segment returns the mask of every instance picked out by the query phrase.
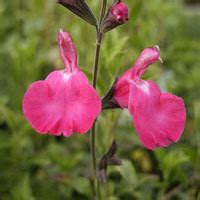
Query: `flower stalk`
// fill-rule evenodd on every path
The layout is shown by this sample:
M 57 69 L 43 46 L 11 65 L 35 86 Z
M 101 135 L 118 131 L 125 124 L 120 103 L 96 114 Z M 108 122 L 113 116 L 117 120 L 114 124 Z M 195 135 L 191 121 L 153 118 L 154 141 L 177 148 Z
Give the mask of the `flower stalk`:
M 97 85 L 97 81 L 99 64 L 100 55 L 102 39 L 103 37 L 103 33 L 100 32 L 100 28 L 101 24 L 106 12 L 106 8 L 107 0 L 102 0 L 102 6 L 100 15 L 100 19 L 99 24 L 97 29 L 96 40 L 96 47 L 94 63 L 93 74 L 93 86 L 96 90 Z M 93 181 L 94 189 L 94 198 L 98 200 L 102 199 L 101 198 L 100 191 L 100 187 L 97 173 L 97 169 L 96 152 L 96 138 L 95 140 L 96 134 L 96 120 L 93 125 L 93 127 L 90 133 L 90 139 L 91 153 L 93 169 L 93 173 L 94 177 Z

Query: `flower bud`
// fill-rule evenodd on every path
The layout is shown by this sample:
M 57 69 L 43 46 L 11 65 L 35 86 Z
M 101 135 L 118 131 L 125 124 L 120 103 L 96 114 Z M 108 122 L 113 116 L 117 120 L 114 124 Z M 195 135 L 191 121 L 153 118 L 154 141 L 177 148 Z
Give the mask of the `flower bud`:
M 85 1 L 86 0 L 58 0 L 57 2 L 65 7 L 75 14 L 82 18 L 82 19 L 86 21 L 90 24 L 96 26 L 97 26 L 97 21 L 93 13 Z
M 108 177 L 107 172 L 108 165 L 113 166 L 111 165 L 117 166 L 122 165 L 122 160 L 116 155 L 117 151 L 117 145 L 115 141 L 113 141 L 113 142 L 107 153 L 103 155 L 99 163 L 98 164 L 98 170 L 99 180 L 103 183 L 107 182 Z
M 123 2 L 120 1 L 122 0 L 116 0 L 108 11 L 104 19 L 101 27 L 101 31 L 104 33 L 109 31 L 120 25 L 124 24 L 127 20 L 128 22 L 129 11 L 128 6 Z
M 128 12 L 129 14 L 128 8 L 126 4 L 122 2 L 120 2 L 120 3 L 113 7 L 113 9 L 111 11 L 112 15 L 116 18 L 114 19 L 120 23 L 125 23 L 128 19 Z

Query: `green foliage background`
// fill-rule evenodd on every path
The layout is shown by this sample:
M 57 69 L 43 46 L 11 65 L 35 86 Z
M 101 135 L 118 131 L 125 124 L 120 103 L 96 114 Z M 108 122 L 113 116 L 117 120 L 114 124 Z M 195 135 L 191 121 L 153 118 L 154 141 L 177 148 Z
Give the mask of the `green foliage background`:
M 109 200 L 165 200 L 187 200 L 200 199 L 200 49 L 200 4 L 188 4 L 178 0 L 124 0 L 130 7 L 130 21 L 125 25 L 107 34 L 104 40 L 101 58 L 98 89 L 103 97 L 114 79 L 131 66 L 141 51 L 146 47 L 157 44 L 160 46 L 164 64 L 155 64 L 145 73 L 145 78 L 157 81 L 163 89 L 174 93 L 184 98 L 187 108 L 187 124 L 184 134 L 179 143 L 164 149 L 158 149 L 152 152 L 145 149 L 142 145 L 132 124 L 132 120 L 127 111 L 104 111 L 99 120 L 97 138 L 98 142 L 97 149 L 98 159 L 108 148 L 115 137 L 119 146 L 119 154 L 123 161 L 123 166 L 109 168 L 109 182 L 101 186 L 102 199 Z M 24 93 L 30 84 L 36 80 L 43 79 L 54 69 L 63 69 L 63 64 L 59 56 L 59 51 L 57 43 L 57 34 L 60 28 L 71 33 L 78 50 L 80 65 L 91 81 L 95 44 L 95 30 L 52 0 L 6 0 L 0 0 L 0 150 L 0 199 L 7 200 L 60 200 L 64 199 L 75 200 L 92 199 L 90 155 L 89 150 L 89 134 L 81 135 L 76 134 L 70 138 L 47 136 L 41 136 L 34 131 L 25 119 L 22 110 L 22 100 Z M 91 0 L 88 2 L 97 16 L 101 1 Z M 194 3 L 199 1 L 186 1 Z

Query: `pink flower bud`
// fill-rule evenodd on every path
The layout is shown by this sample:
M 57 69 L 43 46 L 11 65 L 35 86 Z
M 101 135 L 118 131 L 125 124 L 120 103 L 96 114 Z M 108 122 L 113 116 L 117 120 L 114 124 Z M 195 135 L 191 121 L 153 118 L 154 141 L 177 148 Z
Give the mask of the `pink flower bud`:
M 120 22 L 118 23 L 123 23 L 127 21 L 128 21 L 128 17 L 129 13 L 128 7 L 124 2 L 120 2 L 120 3 L 114 6 L 111 11 L 112 15 L 115 17 L 116 21 Z
M 123 2 L 120 1 L 122 0 L 116 0 L 110 8 L 107 13 L 105 17 L 101 26 L 101 31 L 104 33 L 109 31 L 120 25 L 124 24 L 129 18 L 129 10 L 127 5 Z

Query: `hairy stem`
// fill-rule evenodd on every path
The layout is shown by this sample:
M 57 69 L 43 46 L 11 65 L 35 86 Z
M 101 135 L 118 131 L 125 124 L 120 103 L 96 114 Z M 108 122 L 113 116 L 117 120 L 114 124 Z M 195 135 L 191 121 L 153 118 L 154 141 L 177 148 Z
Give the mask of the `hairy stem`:
M 97 169 L 96 154 L 96 139 L 95 141 L 96 135 L 96 121 L 95 121 L 92 128 L 90 135 L 91 154 L 92 160 L 93 170 L 94 178 L 93 182 L 94 188 L 94 199 L 100 200 L 101 198 L 100 191 L 100 187 L 98 179 Z M 99 25 L 97 30 L 96 47 L 94 64 L 93 79 L 93 86 L 96 90 L 97 84 L 97 80 L 99 64 L 100 53 L 101 49 L 102 37 L 103 36 L 101 32 L 100 34 L 99 28 L 101 24 L 106 11 L 106 8 L 107 0 L 102 0 L 102 6 L 100 16 L 100 20 Z

